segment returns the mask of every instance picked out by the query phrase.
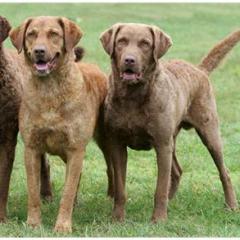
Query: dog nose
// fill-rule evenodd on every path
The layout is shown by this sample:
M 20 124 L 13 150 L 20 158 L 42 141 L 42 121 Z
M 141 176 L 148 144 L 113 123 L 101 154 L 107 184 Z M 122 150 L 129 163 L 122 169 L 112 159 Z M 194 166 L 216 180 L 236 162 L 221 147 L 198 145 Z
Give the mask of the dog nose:
M 46 50 L 44 46 L 38 46 L 34 48 L 34 53 L 36 57 L 44 57 L 46 52 Z
M 135 64 L 136 61 L 134 57 L 132 56 L 127 56 L 124 61 L 125 61 L 126 66 L 127 65 L 131 65 L 130 66 Z

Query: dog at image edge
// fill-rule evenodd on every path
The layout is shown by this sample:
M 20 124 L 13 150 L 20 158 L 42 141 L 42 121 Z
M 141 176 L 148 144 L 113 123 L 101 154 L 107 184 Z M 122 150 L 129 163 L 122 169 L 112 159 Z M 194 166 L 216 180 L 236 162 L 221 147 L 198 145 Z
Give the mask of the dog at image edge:
M 16 52 L 16 50 L 10 50 L 3 47 L 3 43 L 8 36 L 11 27 L 6 18 L 0 16 L 0 92 L 0 103 L 1 107 L 0 110 L 0 222 L 5 222 L 6 218 L 8 194 L 10 180 L 15 154 L 15 150 L 17 142 L 18 126 L 18 114 L 22 95 L 21 86 L 22 80 L 28 75 L 28 71 L 25 67 L 23 57 Z M 43 154 L 41 157 L 41 186 L 40 190 L 42 198 L 48 201 L 52 199 L 52 194 L 50 180 L 48 161 Z
M 55 227 L 55 231 L 62 232 L 72 232 L 72 217 L 73 205 L 79 183 L 85 149 L 87 144 L 93 135 L 99 146 L 105 155 L 104 151 L 105 147 L 101 137 L 99 122 L 100 115 L 99 111 L 106 95 L 107 89 L 107 81 L 106 77 L 97 66 L 83 63 L 76 63 L 73 48 L 79 41 L 82 36 L 82 32 L 76 24 L 66 18 L 43 16 L 28 19 L 19 27 L 10 32 L 10 37 L 14 46 L 18 49 L 19 52 L 24 51 L 26 65 L 31 73 L 31 77 L 24 82 L 23 87 L 23 99 L 21 104 L 19 121 L 21 134 L 23 138 L 25 147 L 25 163 L 27 175 L 28 193 L 28 214 L 27 223 L 32 226 L 39 226 L 41 222 L 40 205 L 40 201 L 38 192 L 39 184 L 39 169 L 40 171 L 39 158 L 40 154 L 47 152 L 51 154 L 60 156 L 66 164 L 66 174 L 65 183 Z M 113 189 L 109 189 L 110 194 Z
M 102 33 L 100 39 L 105 50 L 111 58 L 112 70 L 110 77 L 109 88 L 105 103 L 104 115 L 106 138 L 108 142 L 108 151 L 114 167 L 114 200 L 113 217 L 120 221 L 124 221 L 126 196 L 125 191 L 127 156 L 127 147 L 137 150 L 149 150 L 154 147 L 156 153 L 158 170 L 157 181 L 152 218 L 153 223 L 167 218 L 167 211 L 168 199 L 172 198 L 177 190 L 182 171 L 176 156 L 176 138 L 182 128 L 186 129 L 194 128 L 211 155 L 218 170 L 223 187 L 226 205 L 231 209 L 237 209 L 237 202 L 234 190 L 227 170 L 223 163 L 222 145 L 219 130 L 218 118 L 214 94 L 208 76 L 224 57 L 240 39 L 240 30 L 236 31 L 214 47 L 200 65 L 196 66 L 180 60 L 158 61 L 167 51 L 172 44 L 171 38 L 158 27 L 143 24 L 127 23 L 119 23 Z

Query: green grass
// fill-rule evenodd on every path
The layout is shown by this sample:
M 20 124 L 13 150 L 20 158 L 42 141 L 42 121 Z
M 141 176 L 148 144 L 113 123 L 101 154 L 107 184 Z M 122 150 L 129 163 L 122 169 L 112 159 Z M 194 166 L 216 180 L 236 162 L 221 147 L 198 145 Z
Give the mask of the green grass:
M 156 180 L 156 162 L 154 152 L 129 151 L 127 183 L 128 198 L 126 210 L 127 214 L 125 223 L 121 224 L 113 223 L 111 219 L 111 211 L 112 203 L 106 196 L 107 181 L 105 171 L 106 167 L 101 153 L 93 142 L 88 145 L 81 184 L 79 192 L 79 202 L 73 213 L 73 232 L 70 236 L 106 236 L 110 237 L 119 236 L 151 236 L 166 237 L 209 236 L 240 237 L 240 213 L 225 210 L 223 193 L 216 169 L 210 156 L 198 138 L 194 131 L 185 132 L 183 131 L 178 138 L 177 147 L 177 154 L 184 171 L 180 187 L 175 199 L 169 203 L 169 217 L 167 222 L 153 225 L 149 222 L 153 205 L 153 196 Z M 87 52 L 85 61 L 98 63 L 104 71 L 109 72 L 110 66 L 108 57 L 104 52 L 98 39 L 101 32 L 116 22 L 139 22 L 158 25 L 168 33 L 173 39 L 173 46 L 164 59 L 181 58 L 197 64 L 213 45 L 232 31 L 239 27 L 240 11 L 240 4 L 49 4 L 46 8 L 46 4 L 0 4 L 0 15 L 6 16 L 15 27 L 27 17 L 38 15 L 56 15 L 69 17 L 80 25 L 85 34 L 81 42 Z M 212 74 L 211 79 L 216 95 L 224 146 L 225 162 L 230 172 L 239 199 L 240 196 L 240 113 L 239 109 L 240 99 L 240 49 L 238 45 L 224 63 Z M 21 236 L 34 237 L 59 236 L 52 231 L 55 222 L 64 181 L 65 167 L 61 160 L 56 157 L 51 157 L 52 178 L 54 186 L 54 201 L 49 204 L 42 204 L 42 211 L 43 223 L 41 228 L 34 230 L 26 226 L 27 203 L 26 198 L 26 178 L 23 163 L 23 145 L 19 137 L 19 141 L 11 183 L 8 210 L 9 219 L 7 224 L 0 226 L 0 236 Z M 11 47 L 9 40 L 5 46 Z

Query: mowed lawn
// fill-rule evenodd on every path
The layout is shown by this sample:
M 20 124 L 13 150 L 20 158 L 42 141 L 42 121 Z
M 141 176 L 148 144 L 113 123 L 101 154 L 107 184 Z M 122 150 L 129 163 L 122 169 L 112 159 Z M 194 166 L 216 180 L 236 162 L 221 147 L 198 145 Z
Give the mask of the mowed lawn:
M 73 233 L 66 236 L 100 236 L 104 237 L 131 236 L 183 237 L 192 236 L 240 236 L 240 211 L 232 212 L 225 209 L 224 202 L 224 197 L 217 171 L 212 159 L 193 129 L 187 132 L 183 131 L 179 136 L 177 144 L 177 153 L 179 161 L 183 169 L 183 174 L 179 190 L 175 198 L 169 203 L 168 212 L 169 216 L 166 222 L 154 225 L 149 222 L 152 213 L 157 171 L 154 151 L 146 152 L 129 150 L 127 181 L 128 200 L 126 206 L 126 223 L 114 223 L 111 218 L 112 201 L 106 197 L 107 180 L 105 171 L 106 167 L 102 154 L 93 142 L 88 145 L 84 163 L 83 173 L 78 196 L 78 203 L 74 210 L 73 217 Z M 41 15 L 50 15 L 65 16 L 71 19 L 81 26 L 84 36 L 80 43 L 86 50 L 84 61 L 98 63 L 105 72 L 110 72 L 110 61 L 100 45 L 99 36 L 101 32 L 116 22 L 138 22 L 157 25 L 166 31 L 173 39 L 173 45 L 164 59 L 180 58 L 197 64 L 212 46 L 232 31 L 240 27 L 240 4 L 79 4 L 2 4 L 0 6 L 0 15 L 7 17 L 13 26 L 18 26 L 26 17 Z M 240 101 L 240 46 L 236 46 L 229 56 L 211 76 L 211 81 L 214 87 L 221 124 L 221 132 L 223 137 L 225 162 L 230 172 L 237 195 L 240 200 L 240 113 L 239 109 Z M 52 232 L 55 222 L 64 181 L 65 167 L 62 161 L 57 157 L 50 157 L 51 170 L 54 194 L 54 201 L 47 204 L 42 204 L 42 228 L 32 229 L 26 225 L 27 207 L 26 177 L 23 161 L 23 144 L 20 137 L 19 138 L 15 162 L 11 181 L 8 210 L 8 223 L 0 226 L 0 237 L 10 236 L 14 237 L 21 236 L 32 237 L 63 236 Z M 11 47 L 9 39 L 4 46 Z

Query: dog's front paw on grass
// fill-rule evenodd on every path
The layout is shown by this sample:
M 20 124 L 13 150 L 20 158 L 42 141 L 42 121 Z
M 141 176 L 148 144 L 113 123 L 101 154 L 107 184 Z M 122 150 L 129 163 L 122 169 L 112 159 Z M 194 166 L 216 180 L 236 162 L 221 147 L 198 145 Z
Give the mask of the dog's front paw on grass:
M 34 218 L 28 218 L 27 221 L 27 225 L 30 227 L 35 228 L 40 227 L 41 223 L 42 222 L 38 219 Z
M 71 222 L 64 221 L 66 222 L 57 222 L 54 228 L 54 231 L 60 233 L 72 233 L 72 226 Z
M 125 218 L 125 212 L 123 208 L 117 207 L 118 208 L 114 208 L 112 212 L 112 217 L 114 221 L 119 222 L 124 222 Z
M 238 211 L 239 211 L 239 208 L 238 203 L 233 201 L 234 202 L 225 203 L 225 205 L 226 209 L 230 211 L 235 211 L 233 212 Z
M 167 220 L 167 213 L 159 210 L 155 210 L 151 218 L 151 222 L 154 224 L 158 223 L 159 221 L 164 222 Z

